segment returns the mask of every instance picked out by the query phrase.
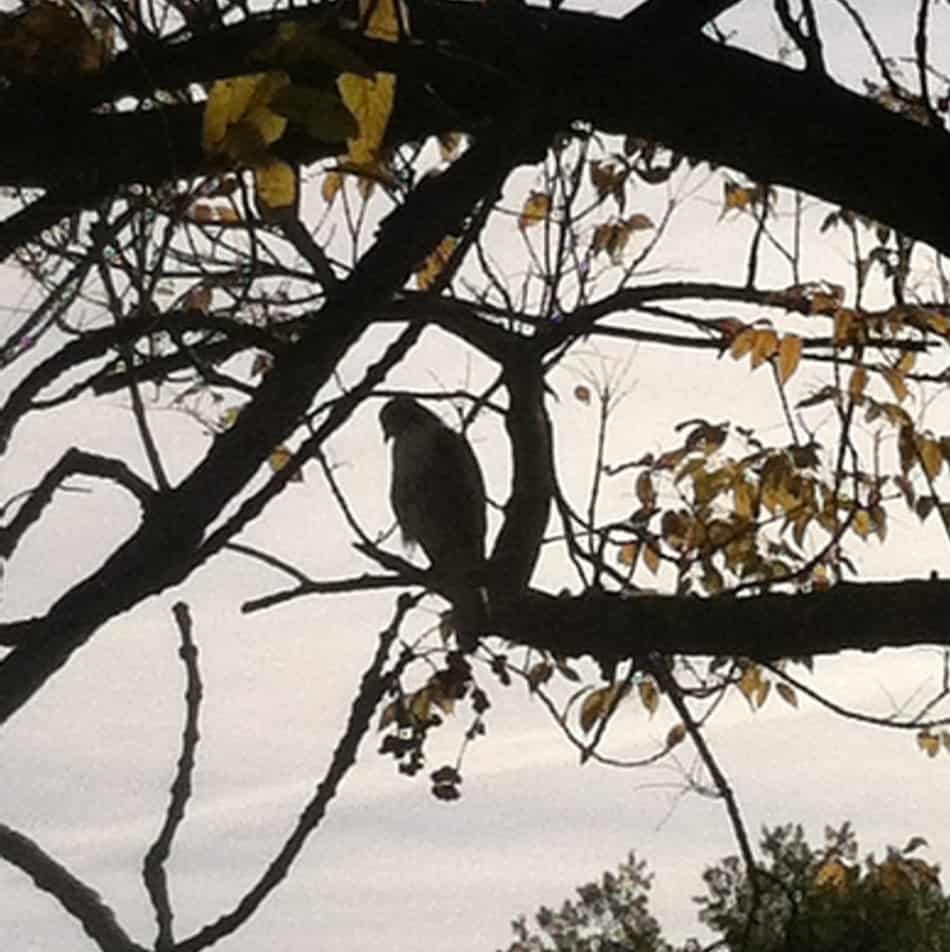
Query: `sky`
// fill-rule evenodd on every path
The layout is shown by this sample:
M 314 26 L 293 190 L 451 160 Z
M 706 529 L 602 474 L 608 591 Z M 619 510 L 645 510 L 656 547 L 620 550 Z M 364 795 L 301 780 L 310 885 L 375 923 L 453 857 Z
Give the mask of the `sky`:
M 271 568 L 225 553 L 182 585 L 109 622 L 0 734 L 5 783 L 0 790 L 0 820 L 30 836 L 102 895 L 137 941 L 147 942 L 154 925 L 138 875 L 143 855 L 159 827 L 178 752 L 184 683 L 170 607 L 181 598 L 192 607 L 205 687 L 195 792 L 169 868 L 179 937 L 231 907 L 277 850 L 325 769 L 357 685 L 392 611 L 392 594 L 301 600 L 247 616 L 239 604 L 287 584 Z M 357 763 L 292 873 L 247 926 L 221 946 L 236 951 L 388 948 L 398 952 L 450 945 L 458 952 L 503 948 L 510 940 L 509 919 L 561 900 L 635 849 L 656 874 L 652 908 L 674 939 L 697 932 L 690 897 L 701 893 L 701 869 L 736 850 L 721 803 L 685 791 L 675 763 L 643 771 L 584 765 L 544 711 L 517 685 L 493 691 L 487 735 L 468 750 L 461 801 L 447 804 L 432 799 L 425 776 L 402 778 L 367 737 Z M 709 736 L 753 834 L 764 824 L 802 822 L 815 843 L 825 825 L 853 820 L 865 852 L 925 835 L 930 860 L 950 861 L 946 757 L 930 761 L 917 751 L 911 735 L 850 724 L 803 700 L 796 711 L 774 698 L 753 716 L 740 698 L 728 702 L 709 726 Z M 727 359 L 665 352 L 644 345 L 635 352 L 627 373 L 630 393 L 612 427 L 607 459 L 617 462 L 669 444 L 676 421 L 701 414 L 778 432 L 779 406 L 766 380 Z M 83 492 L 63 493 L 6 567 L 1 617 L 6 620 L 41 613 L 56 594 L 91 570 L 135 526 L 136 508 L 115 489 L 82 481 Z M 71 444 L 125 456 L 139 472 L 147 471 L 125 402 L 118 397 L 82 403 L 77 431 L 75 411 L 38 414 L 18 430 L 0 471 L 0 500 L 29 485 Z M 242 536 L 323 579 L 370 568 L 355 552 L 313 465 Z M 837 701 L 881 714 L 935 680 L 941 656 L 925 647 L 819 659 L 815 685 Z M 744 227 L 719 224 L 720 176 L 689 207 L 660 255 L 661 277 L 741 279 Z M 552 378 L 551 402 L 561 477 L 571 499 L 582 500 L 592 472 L 595 411 L 571 396 L 585 371 L 622 360 L 614 349 L 592 342 Z M 362 523 L 376 533 L 392 523 L 386 496 L 388 460 L 376 419 L 377 404 L 364 407 L 328 450 Z M 0 866 L 0 930 L 6 949 L 40 951 L 82 947 L 76 925 L 16 870 Z M 934 529 L 897 514 L 886 548 L 870 542 L 857 556 L 868 577 L 917 577 L 950 570 L 946 543 Z M 450 387 L 486 371 L 466 364 L 464 350 L 438 333 L 427 333 L 421 346 L 390 380 L 394 387 L 439 381 Z M 653 751 L 674 721 L 664 708 L 653 720 L 631 706 L 609 733 L 605 753 L 631 759 Z M 176 479 L 207 449 L 207 437 L 183 414 L 155 411 L 151 420 Z M 496 421 L 482 420 L 470 432 L 493 499 L 503 502 L 508 478 L 505 437 Z M 747 3 L 730 13 L 727 25 L 745 28 L 752 46 L 767 47 L 770 28 L 754 18 L 760 7 Z M 453 760 L 466 722 L 458 717 L 432 741 L 429 766 Z M 383 345 L 387 332 L 369 337 L 341 370 L 351 374 Z M 563 584 L 563 565 L 546 557 L 535 580 L 543 588 Z M 877 28 L 896 43 L 901 35 L 885 14 L 895 5 L 869 4 Z M 26 292 L 7 268 L 2 299 L 10 307 Z M 847 254 L 833 248 L 820 273 L 844 272 Z M 632 486 L 611 486 L 613 505 L 630 510 Z M 645 190 L 641 210 L 654 213 L 663 196 Z M 18 319 L 0 309 L 0 337 Z M 930 411 L 950 420 L 946 399 Z M 681 768 L 693 765 L 684 744 Z

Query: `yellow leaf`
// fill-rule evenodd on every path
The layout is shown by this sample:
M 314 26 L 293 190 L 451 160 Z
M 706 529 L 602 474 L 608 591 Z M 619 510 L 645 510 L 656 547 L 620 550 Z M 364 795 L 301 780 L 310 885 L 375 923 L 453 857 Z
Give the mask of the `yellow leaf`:
M 618 559 L 620 563 L 627 566 L 631 566 L 635 564 L 639 550 L 639 543 L 632 542 L 622 545 L 619 551 Z
M 218 423 L 220 429 L 225 430 L 230 428 L 236 421 L 242 409 L 240 406 L 232 406 L 224 410 L 219 416 Z
M 532 191 L 525 200 L 518 222 L 519 228 L 523 230 L 546 220 L 550 212 L 551 206 L 551 197 L 544 192 Z
M 774 331 L 767 329 L 763 329 L 755 332 L 752 349 L 751 366 L 753 370 L 769 359 L 778 349 L 778 338 Z
M 339 191 L 342 185 L 343 180 L 342 175 L 338 172 L 330 172 L 325 175 L 321 188 L 321 195 L 328 204 L 332 203 L 336 195 Z
M 847 884 L 847 869 L 838 859 L 832 859 L 824 864 L 817 872 L 815 882 L 818 887 L 840 891 L 846 888 Z
M 289 208 L 295 205 L 297 193 L 297 177 L 292 167 L 281 160 L 274 160 L 265 165 L 255 168 L 255 185 L 257 201 L 266 219 L 266 212 Z
M 587 695 L 582 704 L 580 714 L 580 724 L 583 731 L 588 732 L 600 718 L 604 716 L 609 707 L 610 688 L 599 688 Z
M 277 92 L 288 85 L 290 80 L 286 73 L 278 71 L 253 74 L 215 82 L 208 94 L 203 117 L 202 146 L 207 154 L 224 153 L 239 161 L 259 161 L 262 148 L 278 140 L 286 129 L 287 120 L 269 108 L 269 104 Z
M 752 518 L 753 508 L 753 496 L 752 487 L 744 479 L 740 479 L 733 485 L 733 500 L 735 513 L 742 518 L 747 519 Z
M 278 472 L 285 468 L 293 458 L 293 454 L 286 446 L 278 446 L 269 455 L 268 462 L 271 468 L 274 472 Z M 303 479 L 302 471 L 298 469 L 290 478 L 293 481 L 301 482 Z
M 929 478 L 934 479 L 939 473 L 944 462 L 941 450 L 940 443 L 935 440 L 925 437 L 921 437 L 918 442 L 918 451 L 922 465 Z
M 913 352 L 906 352 L 901 357 L 897 365 L 897 370 L 904 374 L 911 372 L 915 365 L 917 355 Z
M 803 343 L 802 339 L 796 335 L 788 334 L 783 337 L 779 345 L 778 362 L 779 379 L 782 384 L 786 383 L 795 372 L 798 367 L 801 358 Z
M 344 73 L 336 80 L 344 103 L 349 111 L 356 119 L 359 130 L 358 136 L 348 139 L 348 154 L 351 161 L 359 165 L 369 165 L 378 160 L 393 107 L 395 92 L 395 75 L 387 73 L 378 73 L 371 79 L 350 73 Z
M 739 682 L 738 686 L 740 691 L 753 706 L 762 706 L 757 701 L 762 694 L 765 682 L 762 676 L 761 668 L 757 665 L 753 664 L 748 664 L 745 668 Z
M 736 335 L 733 339 L 730 348 L 730 353 L 734 359 L 739 360 L 752 350 L 756 340 L 757 331 L 753 328 L 746 328 Z
M 428 290 L 435 284 L 436 280 L 450 260 L 458 241 L 454 236 L 447 236 L 440 243 L 433 253 L 429 255 L 423 265 L 415 273 L 418 288 L 423 291 Z
M 867 510 L 861 509 L 856 512 L 851 524 L 853 531 L 863 539 L 867 538 L 871 532 L 873 527 L 871 522 L 871 518 Z
M 850 378 L 849 387 L 849 393 L 852 399 L 856 403 L 861 403 L 863 400 L 863 396 L 868 377 L 867 371 L 864 367 L 860 366 L 854 368 Z
M 656 548 L 648 542 L 643 549 L 643 556 L 644 562 L 649 570 L 655 575 L 658 571 L 660 566 L 660 554 Z
M 397 13 L 397 0 L 360 0 L 359 6 L 361 19 L 365 17 L 368 11 L 372 11 L 364 32 L 367 37 L 391 42 L 395 42 L 400 39 L 400 20 L 403 28 L 408 29 L 408 13 L 404 4 L 400 3 Z
M 882 372 L 885 379 L 891 388 L 895 396 L 899 403 L 903 401 L 908 395 L 908 391 L 904 380 L 904 376 L 899 370 L 892 368 L 885 368 Z
M 656 684 L 652 678 L 647 678 L 639 682 L 638 687 L 641 702 L 652 717 L 660 705 L 660 695 Z
M 936 756 L 940 749 L 940 737 L 932 734 L 929 730 L 925 729 L 918 733 L 917 738 L 917 744 L 920 750 L 926 753 L 931 758 Z

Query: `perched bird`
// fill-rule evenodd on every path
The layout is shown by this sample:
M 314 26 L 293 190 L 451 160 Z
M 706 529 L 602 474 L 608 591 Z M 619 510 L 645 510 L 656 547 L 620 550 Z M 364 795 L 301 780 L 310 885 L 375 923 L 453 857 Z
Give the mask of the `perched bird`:
M 456 608 L 462 616 L 460 630 L 477 623 L 475 615 L 483 604 L 478 592 L 480 571 L 485 561 L 486 497 L 483 477 L 475 455 L 466 439 L 413 399 L 402 395 L 386 403 L 379 415 L 385 438 L 393 441 L 390 500 L 406 545 L 419 544 L 428 558 L 432 568 L 448 586 Z

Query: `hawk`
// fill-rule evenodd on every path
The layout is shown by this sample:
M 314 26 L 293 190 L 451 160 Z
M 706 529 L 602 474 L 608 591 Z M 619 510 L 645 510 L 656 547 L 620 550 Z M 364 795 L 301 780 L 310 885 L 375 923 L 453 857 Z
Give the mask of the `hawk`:
M 392 439 L 392 470 L 390 500 L 405 544 L 419 543 L 434 570 L 450 587 L 461 586 L 453 600 L 466 616 L 470 614 L 472 595 L 480 584 L 479 574 L 485 560 L 486 496 L 483 477 L 473 450 L 465 438 L 412 398 L 400 396 L 386 403 L 379 415 L 385 439 Z

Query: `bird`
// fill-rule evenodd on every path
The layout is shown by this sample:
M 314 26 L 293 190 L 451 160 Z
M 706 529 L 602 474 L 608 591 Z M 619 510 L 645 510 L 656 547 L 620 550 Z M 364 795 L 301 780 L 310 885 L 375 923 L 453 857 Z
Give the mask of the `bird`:
M 467 440 L 413 398 L 402 395 L 388 401 L 379 413 L 384 440 L 392 439 L 392 462 L 390 500 L 405 546 L 410 547 L 418 543 L 429 560 L 432 570 L 448 590 L 459 616 L 455 619 L 460 643 L 472 644 L 471 628 L 484 613 L 484 594 L 479 592 L 480 576 L 485 562 L 486 498 L 484 479 L 476 456 Z

